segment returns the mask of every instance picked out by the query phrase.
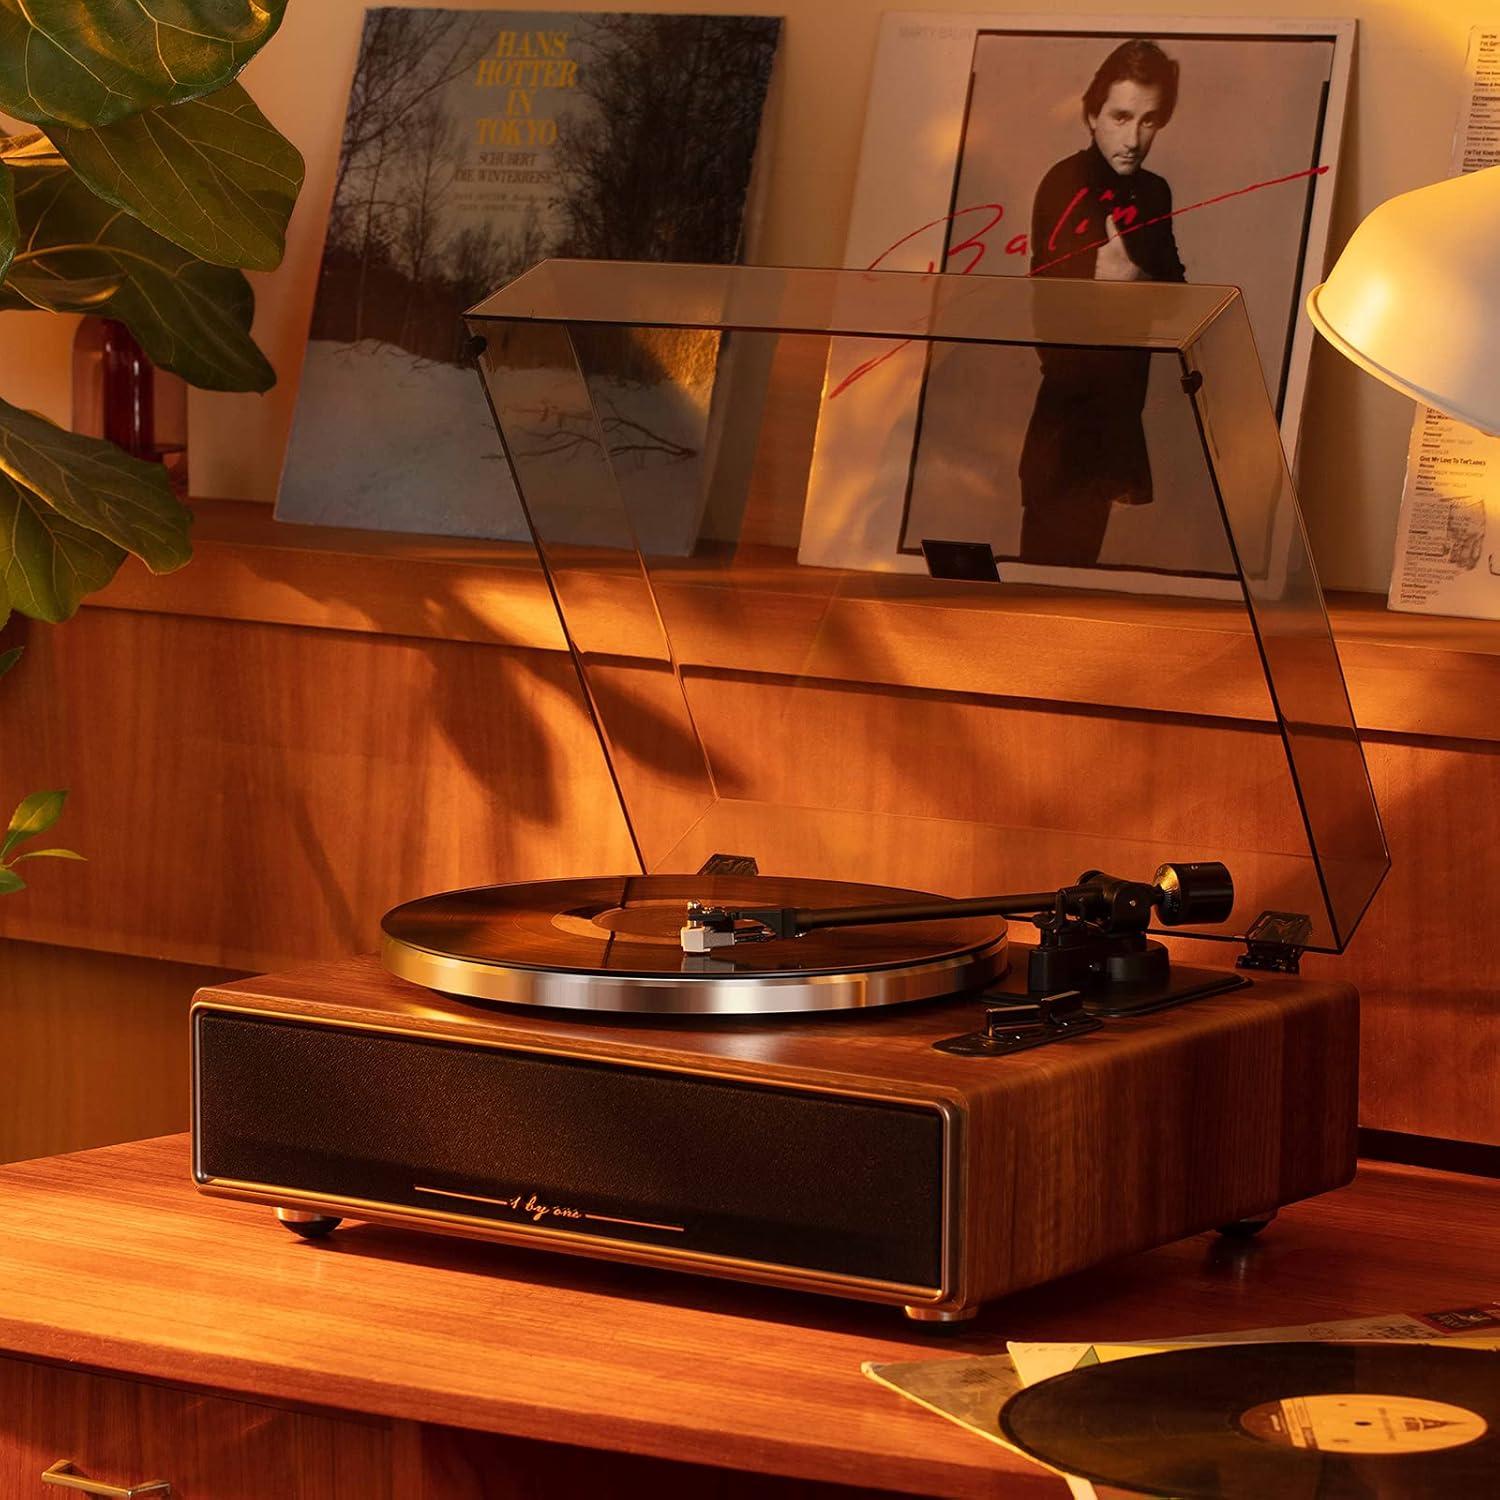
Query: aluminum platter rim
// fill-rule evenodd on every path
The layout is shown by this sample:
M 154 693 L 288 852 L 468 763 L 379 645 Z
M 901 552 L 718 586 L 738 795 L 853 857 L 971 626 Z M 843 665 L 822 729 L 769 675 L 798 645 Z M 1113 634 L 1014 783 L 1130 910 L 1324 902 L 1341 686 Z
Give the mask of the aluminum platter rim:
M 979 989 L 1007 971 L 1007 934 L 1000 919 L 953 918 L 934 923 L 852 929 L 779 943 L 736 947 L 744 968 L 711 956 L 685 956 L 672 940 L 687 896 L 744 905 L 816 905 L 908 899 L 926 894 L 863 884 L 768 877 L 625 876 L 469 888 L 403 903 L 383 917 L 382 962 L 396 977 L 460 998 L 527 1007 L 621 1014 L 756 1016 L 871 1008 L 950 996 Z M 790 952 L 796 960 L 783 966 L 776 960 Z

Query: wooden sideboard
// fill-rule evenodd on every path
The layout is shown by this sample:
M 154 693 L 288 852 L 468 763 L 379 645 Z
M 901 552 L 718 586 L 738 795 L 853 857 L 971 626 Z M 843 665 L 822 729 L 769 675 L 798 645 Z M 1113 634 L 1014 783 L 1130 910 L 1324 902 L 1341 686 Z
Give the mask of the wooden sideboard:
M 871 1383 L 860 1363 L 1003 1350 L 1006 1338 L 1131 1339 L 1477 1305 L 1494 1294 L 1500 1263 L 1500 1183 L 1368 1164 L 1353 1186 L 1290 1208 L 1255 1242 L 1197 1237 L 989 1305 L 971 1331 L 941 1340 L 914 1335 L 895 1313 L 865 1305 L 358 1224 L 317 1243 L 295 1239 L 255 1206 L 204 1198 L 190 1186 L 187 1138 L 179 1136 L 0 1167 L 0 1494 L 45 1496 L 41 1472 L 66 1459 L 85 1477 L 122 1486 L 166 1479 L 178 1500 L 264 1500 L 264 1496 L 468 1500 L 572 1494 L 838 1498 L 880 1492 L 966 1497 L 1065 1496 L 1056 1477 Z

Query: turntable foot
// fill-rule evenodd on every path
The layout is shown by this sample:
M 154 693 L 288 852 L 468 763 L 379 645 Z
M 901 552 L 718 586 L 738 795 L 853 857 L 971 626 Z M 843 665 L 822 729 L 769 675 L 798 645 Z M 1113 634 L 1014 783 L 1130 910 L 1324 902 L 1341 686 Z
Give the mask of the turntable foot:
M 973 1321 L 980 1309 L 979 1303 L 957 1307 L 935 1307 L 927 1305 L 906 1305 L 903 1310 L 910 1321 L 927 1326 L 927 1331 L 960 1331 Z
M 339 1217 L 323 1215 L 311 1212 L 277 1207 L 276 1212 L 278 1220 L 286 1229 L 307 1239 L 315 1239 L 324 1237 L 337 1227 L 343 1220 Z
M 1241 1219 L 1219 1227 L 1217 1232 L 1222 1236 L 1237 1239 L 1249 1239 L 1257 1235 L 1269 1225 L 1277 1216 L 1277 1210 L 1271 1210 L 1266 1212 Z

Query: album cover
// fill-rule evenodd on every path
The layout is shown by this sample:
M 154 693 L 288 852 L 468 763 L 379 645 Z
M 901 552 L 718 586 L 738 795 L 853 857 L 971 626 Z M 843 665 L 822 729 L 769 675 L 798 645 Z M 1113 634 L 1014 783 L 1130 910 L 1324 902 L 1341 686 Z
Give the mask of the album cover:
M 514 540 L 527 537 L 524 520 L 467 347 L 463 312 L 545 256 L 729 263 L 741 253 L 753 165 L 782 22 L 774 17 L 383 8 L 367 10 L 346 117 L 310 334 L 276 509 L 279 520 Z M 591 395 L 601 422 L 631 431 L 628 464 L 653 493 L 647 550 L 686 553 L 696 537 L 718 349 L 693 349 L 693 379 L 651 380 L 652 352 L 633 347 L 591 369 Z
M 1230 284 L 1242 290 L 1288 459 L 1293 461 L 1313 331 L 1302 302 L 1321 277 L 1355 22 L 1122 19 L 897 13 L 885 17 L 869 104 L 844 265 L 939 274 Z M 1176 362 L 1125 353 L 1005 351 L 912 343 L 875 368 L 869 341 L 839 340 L 832 346 L 820 413 L 818 451 L 799 555 L 822 565 L 919 572 L 923 537 L 980 540 L 960 528 L 981 504 L 1002 580 L 1233 597 L 1231 566 L 1192 414 L 1180 400 Z

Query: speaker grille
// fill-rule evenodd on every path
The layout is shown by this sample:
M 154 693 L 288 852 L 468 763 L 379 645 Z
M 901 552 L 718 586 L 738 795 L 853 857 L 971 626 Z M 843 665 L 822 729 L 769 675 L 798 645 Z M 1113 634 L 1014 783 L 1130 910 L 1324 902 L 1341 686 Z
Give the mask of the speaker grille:
M 195 1025 L 195 1159 L 200 1180 L 228 1180 L 551 1229 L 935 1290 L 942 1285 L 943 1119 L 934 1109 L 702 1078 L 656 1070 L 204 1009 Z

